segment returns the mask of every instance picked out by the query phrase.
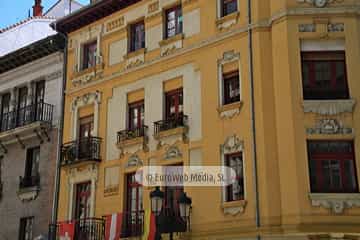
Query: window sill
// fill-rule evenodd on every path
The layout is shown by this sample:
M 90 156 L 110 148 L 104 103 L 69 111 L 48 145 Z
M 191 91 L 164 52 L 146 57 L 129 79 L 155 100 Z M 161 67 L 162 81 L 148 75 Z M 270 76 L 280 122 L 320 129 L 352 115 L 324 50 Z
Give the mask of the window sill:
M 311 205 L 314 207 L 322 207 L 328 209 L 330 209 L 333 213 L 338 214 L 342 214 L 346 208 L 347 209 L 356 207 L 360 207 L 360 193 L 311 193 L 309 194 L 309 198 L 311 201 Z
M 138 151 L 139 150 L 147 150 L 147 143 L 145 135 L 140 137 L 138 137 L 131 139 L 126 140 L 119 142 L 116 144 L 119 150 L 121 151 L 120 156 L 121 158 L 124 154 L 129 153 L 134 153 Z
M 20 188 L 17 193 L 17 194 L 20 200 L 24 202 L 27 201 L 35 200 L 37 197 L 40 190 L 40 187 L 38 186 L 30 186 L 32 187 Z
M 239 18 L 240 12 L 238 11 L 235 12 L 230 14 L 223 17 L 217 19 L 216 21 L 216 25 L 219 30 L 227 29 L 228 28 L 237 23 Z
M 240 102 L 235 102 L 233 103 L 220 106 L 217 110 L 221 119 L 230 119 L 239 114 L 242 106 L 243 105 L 242 101 L 238 101 Z
M 133 51 L 127 53 L 124 57 L 125 59 L 129 59 L 137 56 L 145 54 L 146 48 L 140 48 L 140 49 Z
M 321 115 L 334 115 L 347 112 L 352 113 L 356 102 L 354 99 L 348 99 L 342 100 L 344 99 L 338 100 L 304 100 L 303 103 L 303 108 L 305 113 L 317 113 Z
M 72 82 L 74 86 L 77 86 L 85 84 L 99 77 L 101 77 L 104 67 L 103 63 L 101 63 L 89 68 L 85 69 L 80 71 L 73 74 L 73 77 Z
M 177 34 L 171 37 L 164 39 L 159 42 L 159 44 L 161 47 L 177 41 L 180 40 L 182 40 L 184 38 L 184 34 L 182 33 L 178 33 L 180 34 Z
M 229 214 L 234 216 L 240 213 L 244 213 L 246 205 L 247 205 L 247 201 L 245 200 L 237 200 L 239 201 L 224 202 L 222 203 L 222 207 L 224 214 Z
M 188 127 L 186 126 L 182 126 L 171 129 L 162 131 L 156 134 L 154 134 L 154 138 L 158 141 L 157 149 L 159 149 L 164 145 L 171 145 L 175 142 L 179 140 L 183 140 L 181 141 L 186 142 L 188 141 L 187 135 L 188 131 Z

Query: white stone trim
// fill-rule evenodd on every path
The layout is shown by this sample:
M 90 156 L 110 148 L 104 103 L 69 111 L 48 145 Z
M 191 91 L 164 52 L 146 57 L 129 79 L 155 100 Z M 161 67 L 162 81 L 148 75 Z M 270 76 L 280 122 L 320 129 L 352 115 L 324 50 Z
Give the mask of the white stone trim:
M 311 201 L 311 205 L 315 207 L 323 207 L 327 209 L 330 209 L 333 213 L 337 214 L 341 214 L 343 213 L 345 209 L 357 207 L 358 209 L 360 206 L 360 193 L 354 193 L 346 194 L 340 193 L 336 194 L 332 193 L 311 193 L 309 194 L 309 198 Z
M 78 129 L 78 121 L 79 115 L 78 117 L 79 108 L 92 104 L 94 104 L 94 129 L 93 136 L 96 137 L 98 136 L 99 120 L 99 106 L 101 102 L 101 92 L 97 91 L 89 93 L 88 93 L 74 99 L 71 105 L 71 123 L 72 123 L 71 127 L 72 131 L 71 132 L 71 136 L 72 140 L 76 140 L 77 139 Z
M 91 183 L 91 188 L 90 211 L 90 217 L 94 217 L 95 215 L 95 207 L 96 189 L 96 185 L 98 178 L 98 165 L 96 164 L 91 164 L 93 165 L 88 165 L 84 170 L 80 170 L 76 168 L 69 169 L 68 176 L 69 193 L 68 206 L 68 220 L 72 220 L 73 216 L 74 208 L 75 186 L 80 183 L 90 181 Z
M 345 51 L 345 40 L 343 39 L 323 40 L 316 40 L 308 39 L 304 39 L 302 40 L 301 41 L 301 51 Z
M 354 109 L 354 107 L 356 103 L 355 99 L 350 99 L 346 100 L 304 100 L 303 103 L 303 108 L 305 113 L 311 113 L 309 112 L 316 113 L 322 115 L 336 115 L 342 113 L 349 112 L 347 113 L 352 113 Z
M 228 51 L 223 53 L 223 58 L 218 60 L 218 75 L 219 95 L 219 107 L 225 106 L 224 105 L 223 98 L 224 94 L 223 83 L 223 66 L 226 64 L 234 62 L 238 62 L 239 80 L 239 82 L 240 102 L 242 99 L 242 87 L 241 70 L 240 53 L 236 53 L 233 51 Z

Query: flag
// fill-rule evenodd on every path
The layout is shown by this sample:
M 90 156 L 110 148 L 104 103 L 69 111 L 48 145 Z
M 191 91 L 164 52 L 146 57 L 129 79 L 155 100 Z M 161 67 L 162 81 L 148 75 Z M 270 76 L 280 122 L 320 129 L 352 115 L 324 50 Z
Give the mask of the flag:
M 156 218 L 154 214 L 149 210 L 145 210 L 144 219 L 144 233 L 142 237 L 142 240 L 155 240 L 156 226 Z
M 120 213 L 116 213 L 106 217 L 105 230 L 105 240 L 116 240 L 120 239 L 122 223 L 122 214 Z
M 74 222 L 63 222 L 59 224 L 59 236 L 60 240 L 73 240 L 74 238 L 75 226 Z

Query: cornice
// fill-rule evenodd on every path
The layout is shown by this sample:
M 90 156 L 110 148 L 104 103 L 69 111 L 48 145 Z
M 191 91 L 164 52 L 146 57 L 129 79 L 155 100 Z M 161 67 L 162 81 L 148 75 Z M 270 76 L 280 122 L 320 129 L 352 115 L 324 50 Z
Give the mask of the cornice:
M 214 36 L 192 45 L 188 47 L 185 47 L 172 54 L 164 56 L 159 56 L 138 66 L 118 71 L 109 76 L 107 76 L 100 80 L 92 82 L 86 85 L 81 86 L 70 90 L 66 90 L 66 94 L 71 94 L 82 90 L 87 88 L 119 77 L 129 73 L 143 69 L 156 64 L 163 61 L 167 61 L 171 59 L 177 58 L 188 53 L 197 49 L 204 48 L 240 34 L 246 33 L 249 29 L 256 30 L 266 28 L 270 28 L 278 22 L 289 17 L 304 16 L 308 16 L 312 15 L 316 16 L 323 15 L 344 15 L 348 16 L 351 14 L 360 16 L 360 5 L 350 5 L 346 6 L 330 8 L 318 8 L 314 7 L 300 8 L 291 8 L 286 10 L 282 10 L 274 14 L 267 19 L 260 20 L 250 25 L 244 25 Z

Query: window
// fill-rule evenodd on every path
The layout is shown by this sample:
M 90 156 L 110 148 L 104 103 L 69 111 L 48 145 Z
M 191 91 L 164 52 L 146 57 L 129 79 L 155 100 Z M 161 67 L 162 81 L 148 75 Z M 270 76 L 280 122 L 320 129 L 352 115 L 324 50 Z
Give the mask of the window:
M 35 147 L 33 148 L 27 149 L 27 154 L 25 168 L 25 173 L 24 178 L 29 178 L 38 176 L 39 165 L 40 157 L 40 147 Z
M 226 187 L 225 201 L 228 202 L 232 201 L 243 200 L 244 198 L 244 185 L 243 168 L 243 164 L 242 153 L 240 152 L 238 153 L 234 153 L 225 155 L 225 164 L 226 166 L 231 168 L 235 171 L 236 175 L 236 181 L 232 184 Z
M 91 137 L 94 129 L 94 117 L 95 116 L 91 115 L 89 116 L 88 116 L 80 118 L 79 133 L 79 139 Z
M 224 105 L 240 101 L 240 90 L 239 73 L 240 72 L 236 71 L 234 72 L 223 74 L 223 103 Z
M 44 116 L 43 112 L 44 108 L 44 104 L 45 86 L 45 81 L 40 81 L 35 83 L 35 96 L 34 111 L 36 119 L 34 120 L 42 120 Z
M 20 221 L 19 238 L 19 240 L 32 240 L 33 230 L 33 225 L 34 217 L 27 217 L 25 218 L 21 218 Z
M 11 97 L 10 93 L 6 93 L 1 96 L 1 131 L 5 131 L 10 128 L 9 123 L 10 125 L 10 113 L 9 115 L 10 107 L 10 101 Z
M 345 99 L 349 98 L 349 95 L 347 81 L 345 57 L 345 52 L 343 51 L 323 52 L 319 51 L 317 52 L 302 52 L 301 56 L 302 58 L 302 67 L 303 89 L 304 99 L 316 100 L 327 99 Z
M 144 101 L 140 101 L 133 103 L 129 104 L 129 129 L 132 130 L 138 129 L 141 128 L 144 124 Z
M 94 41 L 83 45 L 83 57 L 82 70 L 84 70 L 92 67 L 96 65 L 97 46 L 97 41 Z
M 173 211 L 175 215 L 175 216 L 179 216 L 180 214 L 179 202 L 178 201 L 180 197 L 184 191 L 184 187 L 181 183 L 181 179 L 177 181 L 173 182 L 170 183 L 178 183 L 175 185 L 168 184 L 165 180 L 166 187 L 165 185 L 164 198 L 164 207 L 165 213 Z M 165 175 L 168 176 L 177 176 L 182 175 L 183 171 L 183 166 L 181 165 L 170 165 L 166 167 L 165 168 Z
M 131 25 L 130 28 L 130 52 L 132 52 L 142 48 L 145 48 L 145 30 L 144 21 L 142 21 Z
M 168 38 L 172 37 L 178 34 L 182 33 L 183 22 L 182 15 L 182 10 L 181 5 L 168 9 L 165 13 L 166 21 L 165 27 L 166 25 L 166 29 L 165 33 L 166 33 L 165 37 Z
M 358 191 L 354 153 L 353 141 L 308 141 L 308 151 L 310 174 L 311 192 L 316 193 L 350 193 Z
M 166 119 L 170 119 L 177 118 L 181 117 L 183 113 L 183 92 L 182 88 L 180 88 L 166 93 L 165 95 L 166 109 L 165 115 Z
M 90 210 L 91 202 L 90 198 L 91 194 L 91 182 L 86 182 L 84 183 L 80 183 L 76 185 L 75 200 L 75 207 L 74 218 L 77 219 L 84 219 L 89 217 L 90 215 Z
M 221 9 L 222 17 L 226 16 L 232 13 L 237 11 L 237 1 L 239 0 L 220 0 L 221 2 Z
M 142 212 L 143 208 L 142 199 L 143 192 L 141 184 L 137 183 L 135 177 L 135 173 L 131 173 L 126 175 L 126 207 L 125 220 L 126 218 L 125 227 L 126 230 L 125 235 L 128 236 L 137 236 L 141 235 L 142 226 L 143 222 L 143 217 Z

